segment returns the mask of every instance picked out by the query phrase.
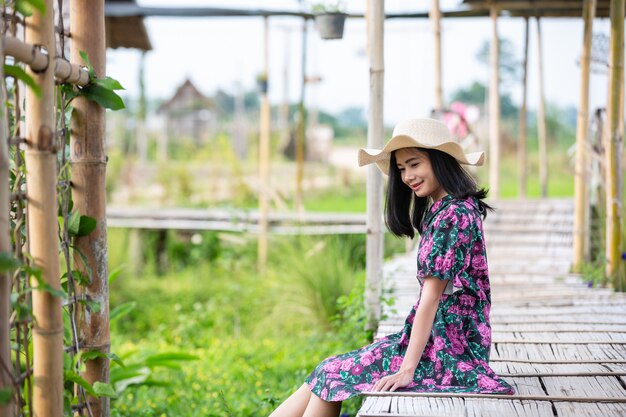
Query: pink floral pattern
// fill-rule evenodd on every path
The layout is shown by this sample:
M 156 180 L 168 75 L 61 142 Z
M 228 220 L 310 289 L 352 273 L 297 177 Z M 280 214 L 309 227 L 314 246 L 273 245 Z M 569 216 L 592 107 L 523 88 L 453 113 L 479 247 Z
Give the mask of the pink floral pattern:
M 455 392 L 513 394 L 514 390 L 508 383 L 496 375 L 488 364 L 491 342 L 491 328 L 489 323 L 490 295 L 486 250 L 483 237 L 482 220 L 478 202 L 472 197 L 463 200 L 447 196 L 432 205 L 424 218 L 417 258 L 417 277 L 422 286 L 424 278 L 430 276 L 449 281 L 439 304 L 430 338 L 425 348 L 411 384 L 403 391 L 422 392 Z M 327 401 L 341 401 L 372 389 L 373 385 L 381 378 L 397 371 L 401 366 L 408 344 L 416 309 L 420 299 L 411 310 L 401 331 L 390 335 L 367 346 L 341 355 L 330 357 L 321 362 L 306 380 L 313 393 Z

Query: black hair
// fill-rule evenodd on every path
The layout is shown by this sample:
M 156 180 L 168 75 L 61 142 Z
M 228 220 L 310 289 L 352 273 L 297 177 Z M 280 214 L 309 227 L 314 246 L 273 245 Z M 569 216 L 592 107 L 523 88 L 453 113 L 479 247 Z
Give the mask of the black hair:
M 398 168 L 394 150 L 391 154 L 385 206 L 385 222 L 390 231 L 395 235 L 399 237 L 405 236 L 413 238 L 416 230 L 421 234 L 423 217 L 430 205 L 429 197 L 419 197 L 402 181 L 401 174 Z M 416 148 L 427 154 L 435 177 L 445 191 L 454 197 L 464 199 L 468 197 L 475 197 L 478 201 L 480 214 L 485 218 L 489 209 L 493 212 L 493 208 L 484 202 L 488 192 L 485 188 L 479 188 L 472 176 L 465 170 L 453 156 L 439 150 L 423 148 Z

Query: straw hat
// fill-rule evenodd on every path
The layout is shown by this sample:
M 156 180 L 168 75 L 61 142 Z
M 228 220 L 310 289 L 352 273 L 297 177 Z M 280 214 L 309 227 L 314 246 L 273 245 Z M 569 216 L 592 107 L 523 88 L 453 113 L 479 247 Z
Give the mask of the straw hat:
M 450 131 L 446 125 L 438 120 L 426 118 L 413 118 L 398 123 L 394 129 L 392 137 L 387 143 L 382 150 L 372 149 L 359 149 L 358 164 L 362 166 L 375 163 L 384 174 L 388 176 L 391 152 L 402 148 L 413 147 L 435 149 L 446 153 L 452 156 L 461 164 L 479 166 L 484 164 L 484 152 L 465 153 L 460 145 L 452 136 Z

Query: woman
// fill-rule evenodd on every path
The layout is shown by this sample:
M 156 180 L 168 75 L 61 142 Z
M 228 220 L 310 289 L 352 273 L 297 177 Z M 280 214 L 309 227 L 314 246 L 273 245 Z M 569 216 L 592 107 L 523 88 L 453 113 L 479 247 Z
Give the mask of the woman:
M 326 359 L 306 378 L 306 383 L 275 410 L 271 417 L 336 417 L 339 413 L 342 401 L 366 391 L 453 392 L 514 394 L 513 388 L 495 374 L 488 364 L 492 331 L 489 324 L 490 294 L 486 252 L 483 236 L 482 220 L 491 208 L 483 200 L 488 192 L 479 189 L 473 179 L 460 165 L 483 165 L 484 152 L 465 154 L 443 123 L 433 119 L 409 119 L 395 126 L 392 138 L 381 151 L 361 149 L 359 153 L 359 166 L 376 163 L 381 171 L 389 176 L 386 198 L 385 217 L 387 226 L 394 235 L 413 238 L 416 230 L 420 235 L 417 262 L 417 275 L 421 288 L 420 297 L 408 316 L 402 330 L 360 349 Z

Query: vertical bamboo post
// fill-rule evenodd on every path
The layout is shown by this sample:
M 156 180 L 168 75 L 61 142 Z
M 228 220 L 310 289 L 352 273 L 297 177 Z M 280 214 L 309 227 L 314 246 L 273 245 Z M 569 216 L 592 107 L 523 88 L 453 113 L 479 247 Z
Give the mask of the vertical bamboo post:
M 308 28 L 308 20 L 305 18 L 303 22 L 302 35 L 302 52 L 301 75 L 301 93 L 299 105 L 299 115 L 296 136 L 295 152 L 296 156 L 296 184 L 295 207 L 297 212 L 302 213 L 304 209 L 303 194 L 303 185 L 306 135 L 306 123 L 305 104 L 306 82 L 307 50 Z
M 268 96 L 269 80 L 269 26 L 268 17 L 264 16 L 264 34 L 263 38 L 264 46 L 264 66 L 263 75 L 267 82 L 267 86 L 261 95 L 260 114 L 259 167 L 259 173 L 261 186 L 259 190 L 259 224 L 258 255 L 258 268 L 259 272 L 264 273 L 266 268 L 268 249 L 268 232 L 269 226 L 268 222 L 269 204 L 269 163 L 270 141 L 270 109 Z
M 10 168 L 9 161 L 7 116 L 5 107 L 6 95 L 4 80 L 4 71 L 0 66 L 0 80 L 2 84 L 0 88 L 0 254 L 12 254 L 10 238 L 10 224 L 9 215 L 10 205 L 9 172 Z M 11 370 L 10 329 L 10 304 L 12 275 L 8 270 L 0 274 L 0 390 L 8 389 L 13 390 Z M 0 416 L 14 417 L 14 405 L 13 394 L 7 403 L 0 405 Z M 0 40 L 0 58 L 4 63 L 4 42 Z M 0 29 L 2 29 L 4 22 L 0 22 Z
M 583 9 L 584 30 L 582 51 L 580 63 L 581 77 L 579 103 L 577 119 L 576 142 L 575 189 L 575 209 L 573 239 L 573 272 L 580 272 L 585 255 L 585 247 L 588 234 L 586 222 L 588 209 L 587 204 L 587 145 L 589 94 L 590 64 L 590 56 L 593 22 L 595 16 L 596 0 L 584 0 Z
M 435 110 L 441 111 L 444 107 L 442 83 L 442 70 L 441 47 L 441 15 L 440 11 L 439 0 L 432 0 L 432 3 L 430 13 L 430 19 L 432 20 L 434 37 L 435 70 Z
M 492 23 L 492 36 L 490 52 L 490 65 L 491 69 L 489 95 L 489 190 L 491 198 L 498 199 L 500 193 L 499 189 L 500 183 L 499 171 L 500 161 L 500 107 L 499 84 L 499 39 L 497 25 L 497 20 L 499 11 L 495 2 L 491 2 L 490 7 L 490 16 Z
M 136 138 L 137 144 L 137 155 L 140 162 L 145 164 L 147 161 L 148 147 L 148 141 L 146 127 L 146 121 L 147 107 L 145 91 L 145 71 L 146 51 L 142 51 L 141 54 L 138 78 L 140 90 L 137 117 L 137 134 Z
M 621 224 L 621 207 L 622 203 L 620 199 L 621 191 L 620 167 L 621 149 L 623 145 L 623 114 L 621 109 L 624 91 L 622 83 L 624 58 L 624 21 L 625 5 L 624 0 L 611 0 L 610 18 L 611 24 L 607 116 L 607 129 L 605 129 L 606 169 L 606 182 L 607 186 L 606 199 L 606 255 L 607 259 L 606 272 L 607 277 L 616 277 L 620 260 L 621 242 L 620 228 Z
M 284 33 L 285 38 L 283 72 L 283 82 L 282 89 L 283 96 L 280 108 L 280 119 L 281 139 L 281 143 L 286 144 L 289 142 L 290 135 L 289 110 L 289 89 L 290 49 L 291 32 L 290 29 L 285 28 Z
M 528 85 L 527 81 L 528 57 L 529 35 L 529 19 L 526 15 L 525 19 L 524 53 L 522 75 L 522 84 L 523 86 L 522 101 L 520 109 L 519 124 L 518 162 L 519 168 L 519 198 L 526 198 L 527 194 L 527 174 L 528 170 L 527 153 L 527 95 Z
M 105 148 L 105 110 L 97 104 L 82 97 L 74 99 L 74 108 L 71 129 L 70 158 L 74 207 L 82 214 L 94 218 L 97 223 L 95 230 L 87 236 L 76 238 L 73 245 L 85 255 L 91 275 L 91 283 L 85 287 L 78 287 L 80 296 L 98 303 L 100 307 L 99 312 L 87 307 L 80 307 L 80 319 L 77 324 L 80 337 L 80 346 L 82 351 L 96 351 L 106 354 L 110 353 L 108 268 L 105 187 L 106 159 Z M 98 78 L 106 75 L 105 54 L 104 0 L 70 0 L 70 26 L 72 31 L 71 54 L 71 62 L 84 63 L 79 52 L 84 51 L 88 56 Z M 109 383 L 109 361 L 105 357 L 92 360 L 86 361 L 82 377 L 92 384 L 97 381 Z M 109 416 L 109 399 L 105 397 L 99 398 L 88 397 L 93 417 Z M 75 267 L 87 275 L 87 269 L 79 255 L 75 253 L 74 262 Z
M 383 254 L 383 235 L 382 214 L 383 182 L 382 173 L 373 165 L 368 167 L 366 191 L 367 211 L 366 270 L 365 304 L 367 317 L 366 328 L 372 330 L 376 328 L 380 315 L 380 306 Z M 368 49 L 370 72 L 370 94 L 368 132 L 368 148 L 382 148 L 384 135 L 383 115 L 384 81 L 384 0 L 367 0 L 366 13 L 368 41 Z
M 545 96 L 544 91 L 543 68 L 542 38 L 541 33 L 541 25 L 540 18 L 536 17 L 537 31 L 537 56 L 539 91 L 539 103 L 537 119 L 538 129 L 539 161 L 539 171 L 541 195 L 543 198 L 547 197 L 548 191 L 548 179 L 547 136 L 545 109 Z
M 45 0 L 45 14 L 36 11 L 27 19 L 25 33 L 26 42 L 42 46 L 49 53 L 49 64 L 45 71 L 35 73 L 28 69 L 28 73 L 41 88 L 41 96 L 37 96 L 31 88 L 26 90 L 26 133 L 27 147 L 25 156 L 27 171 L 26 177 L 28 198 L 27 212 L 28 216 L 28 238 L 30 250 L 35 266 L 41 269 L 43 282 L 55 289 L 60 290 L 58 223 L 57 218 L 57 189 L 55 125 L 54 80 L 54 62 L 56 53 L 53 17 L 53 0 Z M 45 291 L 35 290 L 32 296 L 35 321 L 33 328 L 33 370 L 34 374 L 33 415 L 40 417 L 62 417 L 63 410 L 63 325 L 61 299 Z M 40 285 L 33 276 L 32 281 L 33 288 Z

